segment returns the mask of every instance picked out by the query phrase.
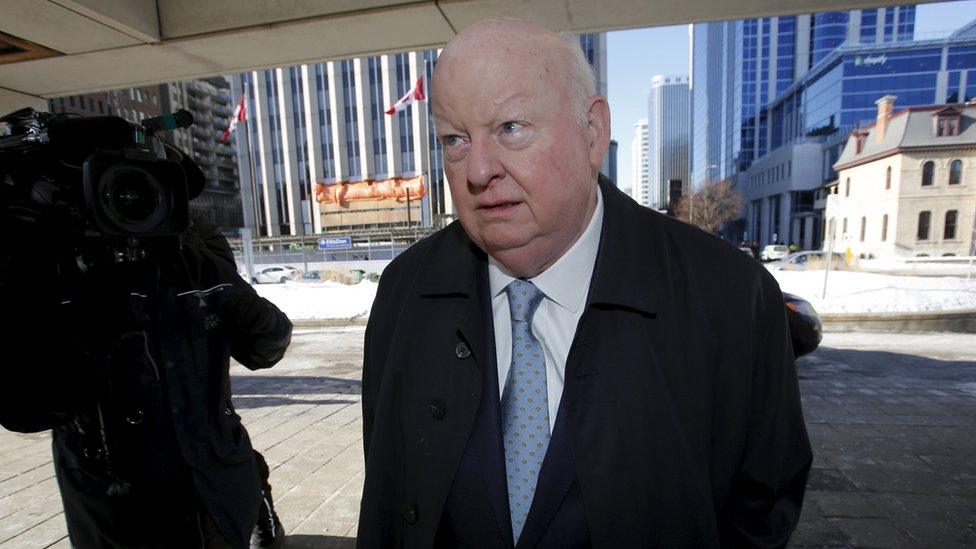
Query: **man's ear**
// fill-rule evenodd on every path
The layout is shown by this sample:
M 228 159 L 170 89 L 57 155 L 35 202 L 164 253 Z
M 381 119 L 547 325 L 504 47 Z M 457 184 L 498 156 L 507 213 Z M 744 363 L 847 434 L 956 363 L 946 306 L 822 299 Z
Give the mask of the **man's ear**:
M 598 94 L 590 98 L 588 112 L 588 128 L 590 137 L 589 148 L 589 157 L 591 166 L 598 170 L 609 147 L 611 122 L 609 106 L 605 96 Z

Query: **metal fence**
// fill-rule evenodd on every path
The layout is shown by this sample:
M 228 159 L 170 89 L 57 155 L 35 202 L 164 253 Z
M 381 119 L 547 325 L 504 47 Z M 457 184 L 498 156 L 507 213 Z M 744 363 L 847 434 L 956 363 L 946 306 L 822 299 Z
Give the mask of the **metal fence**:
M 255 238 L 251 240 L 251 253 L 254 265 L 287 265 L 307 271 L 311 268 L 326 268 L 331 264 L 342 264 L 346 266 L 353 262 L 363 263 L 380 261 L 389 262 L 416 242 L 433 233 L 436 229 L 413 228 L 359 231 L 337 234 L 303 235 Z M 240 238 L 229 239 L 239 265 L 245 266 L 245 241 Z M 326 238 L 334 239 L 338 237 L 346 237 L 349 246 L 325 247 L 321 241 Z

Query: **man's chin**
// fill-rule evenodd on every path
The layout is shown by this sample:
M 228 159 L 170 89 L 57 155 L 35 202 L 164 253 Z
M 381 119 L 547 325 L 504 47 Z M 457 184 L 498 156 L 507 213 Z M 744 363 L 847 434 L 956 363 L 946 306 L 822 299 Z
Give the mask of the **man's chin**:
M 529 278 L 538 274 L 542 252 L 528 242 L 517 245 L 510 243 L 506 246 L 490 247 L 485 250 L 490 256 L 503 265 L 508 272 L 514 276 L 522 278 Z

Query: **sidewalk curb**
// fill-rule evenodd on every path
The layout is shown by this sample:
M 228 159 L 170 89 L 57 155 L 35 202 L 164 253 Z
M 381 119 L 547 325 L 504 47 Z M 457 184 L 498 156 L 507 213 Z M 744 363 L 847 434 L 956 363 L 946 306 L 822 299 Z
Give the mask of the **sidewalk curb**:
M 877 331 L 900 332 L 941 332 L 976 333 L 976 308 L 948 311 L 896 312 L 860 313 L 829 313 L 820 315 L 824 332 Z M 292 319 L 295 328 L 323 328 L 332 327 L 363 326 L 367 325 L 368 317 L 366 315 L 347 318 L 313 319 Z
M 960 309 L 947 311 L 895 312 L 861 313 L 836 313 L 820 314 L 824 332 L 875 331 L 902 332 L 939 332 L 976 333 L 976 309 Z
M 358 326 L 366 326 L 368 319 L 367 315 L 345 318 L 311 319 L 290 319 L 294 327 L 299 328 L 312 328 L 335 327 Z

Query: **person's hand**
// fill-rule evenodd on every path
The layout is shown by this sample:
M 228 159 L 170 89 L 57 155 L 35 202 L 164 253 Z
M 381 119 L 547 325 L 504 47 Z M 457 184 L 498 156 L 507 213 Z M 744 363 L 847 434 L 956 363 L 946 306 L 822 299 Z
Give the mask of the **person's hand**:
M 223 284 L 237 285 L 243 281 L 238 272 L 228 245 L 223 241 L 228 254 L 221 253 L 221 249 L 214 250 L 200 236 L 192 228 L 183 234 L 181 240 L 180 255 L 185 265 L 190 281 L 196 287 L 192 289 L 207 290 Z

